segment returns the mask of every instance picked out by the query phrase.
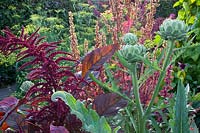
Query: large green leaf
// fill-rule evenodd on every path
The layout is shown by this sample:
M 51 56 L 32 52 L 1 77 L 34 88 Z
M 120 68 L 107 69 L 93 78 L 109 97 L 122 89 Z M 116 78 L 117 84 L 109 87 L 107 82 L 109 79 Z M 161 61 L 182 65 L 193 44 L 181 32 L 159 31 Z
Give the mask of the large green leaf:
M 176 97 L 175 110 L 175 123 L 173 131 L 173 133 L 189 133 L 188 115 L 187 102 L 187 97 L 189 90 L 189 86 L 188 84 L 185 88 L 181 79 L 180 81 L 179 79 L 178 84 L 177 93 Z
M 58 98 L 62 99 L 70 108 L 71 109 L 71 113 L 74 114 L 82 121 L 83 125 L 83 129 L 84 129 L 89 132 L 94 133 L 110 133 L 112 132 L 111 128 L 107 122 L 105 118 L 106 117 L 99 117 L 97 113 L 93 110 L 91 109 L 87 109 L 84 104 L 80 101 L 75 99 L 71 94 L 64 91 L 58 91 L 54 93 L 51 98 L 53 102 L 54 101 L 57 101 Z

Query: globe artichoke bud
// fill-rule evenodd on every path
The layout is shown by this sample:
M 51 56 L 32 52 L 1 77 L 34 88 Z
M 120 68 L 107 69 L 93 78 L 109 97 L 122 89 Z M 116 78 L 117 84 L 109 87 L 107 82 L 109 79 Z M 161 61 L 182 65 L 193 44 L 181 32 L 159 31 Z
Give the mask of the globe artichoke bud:
M 183 21 L 174 19 L 173 20 L 171 19 L 166 19 L 161 25 L 159 29 L 161 30 L 158 32 L 159 36 L 160 34 L 162 38 L 166 40 L 174 40 L 172 41 L 176 40 L 181 41 L 186 39 L 187 35 L 187 27 L 185 23 Z
M 144 56 L 146 53 L 146 49 L 143 45 L 139 45 L 138 44 L 134 45 L 126 45 L 122 46 L 122 48 L 123 49 L 119 50 L 119 53 L 127 62 L 132 63 L 140 62 L 142 61 L 140 57 L 138 57 L 138 55 L 144 57 Z
M 126 33 L 123 37 L 123 42 L 127 45 L 135 45 L 136 44 L 138 40 L 136 35 L 132 33 Z

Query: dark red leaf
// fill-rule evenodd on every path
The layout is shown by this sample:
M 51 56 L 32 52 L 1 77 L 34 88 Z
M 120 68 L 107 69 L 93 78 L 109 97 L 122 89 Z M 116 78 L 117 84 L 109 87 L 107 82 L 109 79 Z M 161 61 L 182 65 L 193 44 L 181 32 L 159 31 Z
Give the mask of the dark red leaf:
M 69 131 L 63 126 L 56 126 L 50 125 L 50 133 L 69 133 Z
M 32 45 L 36 45 L 36 41 L 38 40 L 39 36 L 40 35 L 35 35 L 32 40 L 29 41 L 29 44 Z
M 8 117 L 6 120 L 7 125 L 11 128 L 17 130 L 19 130 L 19 126 L 20 127 L 24 126 L 25 122 L 26 124 L 25 120 L 25 116 L 23 116 L 23 115 L 18 113 L 15 111 L 13 111 Z
M 0 126 L 0 127 L 5 129 L 9 127 L 19 127 L 16 125 L 18 125 L 17 123 L 19 119 L 17 119 L 15 118 L 20 116 L 16 113 L 16 110 L 21 104 L 24 100 L 22 99 L 20 102 L 17 98 L 13 97 L 6 97 L 8 98 L 4 98 L 1 102 L 0 100 L 0 112 L 4 112 L 4 114 L 2 113 L 0 113 L 4 115 L 2 117 L 1 115 Z
M 76 77 L 71 71 L 67 70 L 62 70 L 64 71 L 57 72 L 57 75 L 60 75 L 60 77 L 69 76 L 67 77 L 72 77 L 76 78 Z
M 118 44 L 114 44 L 112 45 L 104 46 L 100 48 L 98 48 L 94 50 L 85 56 L 83 60 L 82 61 L 82 77 L 84 78 L 88 73 L 88 72 L 97 70 L 108 60 L 109 60 L 118 48 Z
M 1 102 L 0 100 L 0 111 L 2 112 L 6 112 L 8 110 L 14 105 L 18 102 L 18 99 L 14 97 L 8 97 L 4 98 Z
M 102 94 L 96 97 L 93 103 L 93 109 L 95 109 L 99 115 L 104 116 L 109 116 L 117 114 L 118 110 L 125 107 L 127 105 L 127 101 L 123 99 L 118 95 L 114 93 L 109 93 L 107 94 Z
M 46 53 L 51 53 L 51 51 L 55 50 L 57 47 L 49 47 L 46 49 Z

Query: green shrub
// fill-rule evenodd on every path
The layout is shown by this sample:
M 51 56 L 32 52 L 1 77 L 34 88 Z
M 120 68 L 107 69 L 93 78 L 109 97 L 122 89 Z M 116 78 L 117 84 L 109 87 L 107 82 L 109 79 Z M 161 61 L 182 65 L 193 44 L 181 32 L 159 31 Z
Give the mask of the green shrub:
M 14 54 L 14 53 L 10 55 L 7 57 L 3 55 L 0 52 L 0 87 L 5 85 L 12 84 L 15 82 L 16 72 L 15 73 L 15 68 L 16 54 Z
M 157 7 L 155 16 L 156 18 L 161 17 L 165 18 L 169 17 L 170 13 L 171 15 L 172 13 L 177 15 L 177 13 L 178 9 L 173 8 L 173 4 L 178 0 L 160 0 L 159 4 L 161 4 Z

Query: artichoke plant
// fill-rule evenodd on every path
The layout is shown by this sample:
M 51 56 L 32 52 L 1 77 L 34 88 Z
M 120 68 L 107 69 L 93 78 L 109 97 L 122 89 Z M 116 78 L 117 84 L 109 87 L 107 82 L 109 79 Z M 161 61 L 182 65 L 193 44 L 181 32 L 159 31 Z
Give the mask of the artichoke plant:
M 186 39 L 187 35 L 187 27 L 185 23 L 183 21 L 174 19 L 166 19 L 163 23 L 163 25 L 162 23 L 159 29 L 161 30 L 158 32 L 159 36 L 160 34 L 162 38 L 166 40 L 174 40 L 174 41 L 176 40 L 181 41 Z
M 126 33 L 123 37 L 123 42 L 127 45 L 135 45 L 136 44 L 138 40 L 136 35 L 132 33 Z
M 123 49 L 119 50 L 119 53 L 127 62 L 132 63 L 140 62 L 142 61 L 140 57 L 144 57 L 145 53 L 146 55 L 146 50 L 145 46 L 138 44 L 134 45 L 126 45 L 122 46 L 122 48 Z

